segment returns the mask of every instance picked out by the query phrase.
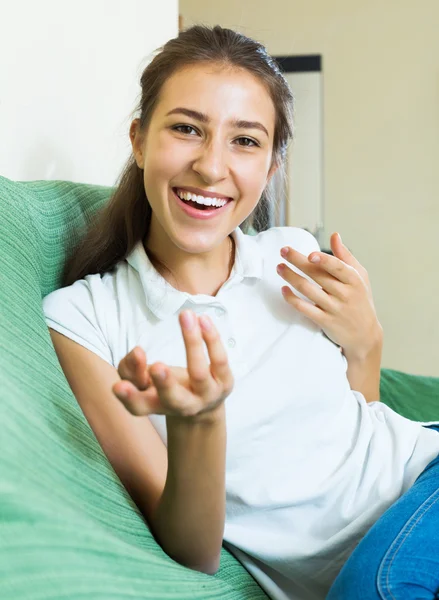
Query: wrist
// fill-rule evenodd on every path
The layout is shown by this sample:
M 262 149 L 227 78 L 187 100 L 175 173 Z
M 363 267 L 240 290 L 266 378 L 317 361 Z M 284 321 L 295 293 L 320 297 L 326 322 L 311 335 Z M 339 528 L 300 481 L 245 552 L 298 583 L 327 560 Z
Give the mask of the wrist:
M 208 426 L 214 426 L 218 424 L 222 424 L 225 420 L 225 403 L 223 400 L 220 404 L 213 408 L 190 416 L 182 416 L 174 415 L 176 416 L 166 415 L 167 423 L 171 426 L 181 427 Z
M 375 331 L 371 336 L 367 345 L 350 349 L 348 348 L 343 348 L 343 354 L 348 361 L 362 363 L 374 360 L 381 360 L 383 345 L 383 330 L 380 324 L 378 324 Z

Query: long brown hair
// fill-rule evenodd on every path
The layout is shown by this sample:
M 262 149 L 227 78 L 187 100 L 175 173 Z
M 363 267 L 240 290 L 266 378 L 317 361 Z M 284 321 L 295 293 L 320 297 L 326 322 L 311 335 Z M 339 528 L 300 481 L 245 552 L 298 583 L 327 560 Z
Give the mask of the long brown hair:
M 273 147 L 273 160 L 282 172 L 287 146 L 293 134 L 293 98 L 290 88 L 276 63 L 262 44 L 235 31 L 217 26 L 212 28 L 202 25 L 196 25 L 182 32 L 163 46 L 144 70 L 141 77 L 141 98 L 138 106 L 135 110 L 139 112 L 140 133 L 146 130 L 159 97 L 160 91 L 165 81 L 179 69 L 192 64 L 211 62 L 245 69 L 260 79 L 265 85 L 274 104 L 276 114 Z M 86 233 L 82 236 L 66 261 L 62 278 L 62 286 L 68 286 L 89 274 L 104 273 L 113 269 L 118 262 L 126 258 L 139 240 L 144 240 L 148 232 L 152 213 L 144 188 L 143 173 L 132 153 L 116 182 L 116 188 L 109 200 L 93 217 L 87 227 Z M 245 233 L 252 227 L 258 229 L 258 215 L 263 214 L 268 202 L 273 202 L 267 186 L 256 208 L 240 226 Z

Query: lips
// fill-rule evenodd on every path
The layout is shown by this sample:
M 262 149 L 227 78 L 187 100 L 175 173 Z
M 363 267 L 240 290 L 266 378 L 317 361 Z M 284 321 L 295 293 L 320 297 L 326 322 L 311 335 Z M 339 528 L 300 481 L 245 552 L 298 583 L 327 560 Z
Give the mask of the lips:
M 197 188 L 193 187 L 174 187 L 173 189 L 175 193 L 179 190 L 202 196 L 208 198 L 216 198 L 221 200 L 225 200 L 229 201 L 233 199 L 232 197 L 226 196 L 217 192 L 211 192 Z
M 232 203 L 229 201 L 223 206 L 219 208 L 214 207 L 214 208 L 209 207 L 202 209 L 196 208 L 196 204 L 192 202 L 190 204 L 183 201 L 179 197 L 176 193 L 175 188 L 172 188 L 172 195 L 180 209 L 187 215 L 192 218 L 204 220 L 214 218 L 222 214 L 228 207 Z

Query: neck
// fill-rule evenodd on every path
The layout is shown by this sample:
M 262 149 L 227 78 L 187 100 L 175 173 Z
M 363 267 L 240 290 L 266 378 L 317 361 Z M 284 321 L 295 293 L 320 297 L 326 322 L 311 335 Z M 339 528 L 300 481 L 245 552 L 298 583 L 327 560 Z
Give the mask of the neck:
M 201 294 L 215 296 L 224 283 L 228 280 L 234 263 L 235 253 L 235 244 L 231 235 L 227 236 L 217 247 L 208 252 L 196 254 L 185 252 L 168 242 L 157 240 L 151 231 L 143 245 L 155 269 L 175 288 L 193 295 Z

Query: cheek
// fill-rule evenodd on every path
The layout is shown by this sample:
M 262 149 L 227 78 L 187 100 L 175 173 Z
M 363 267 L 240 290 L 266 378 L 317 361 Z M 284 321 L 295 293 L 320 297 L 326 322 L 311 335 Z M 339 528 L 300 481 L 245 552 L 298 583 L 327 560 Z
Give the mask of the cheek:
M 161 187 L 166 184 L 182 171 L 183 163 L 183 157 L 181 152 L 179 152 L 175 145 L 162 143 L 158 142 L 150 145 L 151 151 L 146 155 L 144 179 L 148 186 L 156 189 Z
M 254 161 L 248 161 L 240 164 L 239 175 L 238 174 L 241 189 L 246 195 L 259 198 L 265 188 L 268 170 L 265 160 L 256 160 Z

